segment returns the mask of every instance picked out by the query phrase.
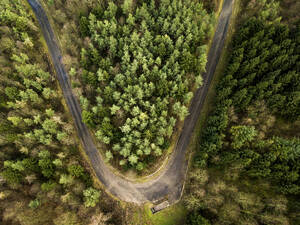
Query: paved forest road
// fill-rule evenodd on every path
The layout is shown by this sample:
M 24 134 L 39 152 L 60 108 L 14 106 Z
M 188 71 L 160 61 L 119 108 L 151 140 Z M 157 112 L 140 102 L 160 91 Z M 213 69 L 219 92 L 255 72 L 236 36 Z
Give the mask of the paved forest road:
M 82 121 L 80 106 L 72 91 L 67 74 L 61 61 L 61 54 L 59 49 L 52 29 L 45 12 L 37 0 L 28 0 L 38 20 L 49 49 L 59 82 L 65 99 L 77 129 L 78 135 L 87 154 L 91 162 L 93 168 L 98 178 L 110 193 L 127 202 L 142 203 L 148 201 L 155 201 L 167 196 L 170 202 L 174 202 L 180 198 L 187 167 L 187 161 L 185 155 L 190 138 L 198 118 L 206 96 L 222 50 L 227 32 L 229 21 L 232 11 L 233 0 L 224 0 L 223 8 L 219 17 L 219 20 L 208 57 L 208 62 L 206 66 L 207 71 L 204 75 L 203 85 L 195 94 L 190 109 L 190 115 L 185 119 L 183 129 L 173 153 L 164 169 L 159 176 L 152 180 L 142 183 L 134 183 L 126 180 L 116 175 L 106 166 L 94 144 L 88 129 Z

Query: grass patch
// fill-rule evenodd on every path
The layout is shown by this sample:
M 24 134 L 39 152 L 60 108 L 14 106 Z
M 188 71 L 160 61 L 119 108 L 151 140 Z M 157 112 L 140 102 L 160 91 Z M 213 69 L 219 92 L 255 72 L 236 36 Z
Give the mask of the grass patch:
M 131 225 L 183 225 L 186 217 L 187 212 L 182 203 L 179 203 L 171 206 L 153 215 L 150 209 L 153 206 L 149 203 L 144 205 L 144 207 L 139 208 L 133 215 L 132 220 L 128 223 Z

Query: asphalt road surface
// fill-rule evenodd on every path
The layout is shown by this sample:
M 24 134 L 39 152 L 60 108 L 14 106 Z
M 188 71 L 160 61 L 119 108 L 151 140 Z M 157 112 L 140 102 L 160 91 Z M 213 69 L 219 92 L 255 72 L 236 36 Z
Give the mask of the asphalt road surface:
M 184 126 L 177 142 L 177 144 L 167 164 L 159 176 L 155 177 L 153 180 L 142 183 L 134 183 L 124 179 L 114 174 L 105 164 L 94 144 L 92 138 L 88 129 L 82 121 L 81 110 L 79 103 L 72 91 L 68 77 L 61 60 L 62 56 L 52 29 L 45 12 L 37 0 L 28 0 L 38 20 L 48 47 L 62 91 L 68 107 L 73 118 L 77 131 L 79 137 L 86 153 L 98 178 L 105 187 L 107 191 L 124 201 L 140 204 L 148 201 L 152 202 L 167 197 L 171 203 L 180 199 L 188 163 L 185 154 L 193 131 L 198 119 L 219 59 L 224 43 L 228 28 L 230 16 L 232 15 L 233 0 L 224 0 L 223 6 L 210 50 L 208 56 L 208 61 L 206 67 L 206 72 L 203 76 L 203 86 L 197 90 L 192 100 L 190 108 L 190 115 L 184 120 Z

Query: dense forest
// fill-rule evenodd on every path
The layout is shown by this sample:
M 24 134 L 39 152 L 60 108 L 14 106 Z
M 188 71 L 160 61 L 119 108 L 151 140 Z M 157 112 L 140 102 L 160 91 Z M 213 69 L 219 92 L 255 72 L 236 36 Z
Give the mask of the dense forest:
M 134 168 L 141 171 L 157 158 L 162 155 L 171 143 L 171 136 L 178 125 L 177 121 L 183 121 L 188 112 L 188 105 L 193 95 L 193 90 L 201 85 L 202 81 L 201 73 L 205 69 L 206 59 L 207 41 L 211 34 L 215 20 L 213 10 L 216 2 L 203 1 L 210 14 L 206 12 L 201 1 L 188 0 L 164 1 L 137 1 L 127 0 L 125 1 L 88 1 L 80 8 L 77 1 L 71 1 L 66 4 L 62 1 L 44 1 L 53 15 L 53 19 L 59 31 L 61 45 L 65 54 L 63 60 L 70 75 L 73 89 L 80 100 L 83 110 L 83 121 L 94 131 L 96 139 L 100 142 L 99 148 L 105 155 L 107 161 L 113 160 L 114 164 L 121 168 Z M 62 18 L 69 18 L 73 23 L 67 23 Z M 80 31 L 80 38 L 78 34 L 77 24 Z
M 184 216 L 180 225 L 300 225 L 300 41 L 299 0 L 234 0 L 239 2 L 240 11 L 236 19 L 236 28 L 224 55 L 225 65 L 216 81 L 215 95 L 212 108 L 200 133 L 182 200 Z M 215 10 L 219 0 L 115 0 L 40 0 L 47 11 L 63 54 L 63 62 L 69 74 L 73 89 L 81 103 L 84 121 L 94 133 L 100 150 L 110 162 L 124 169 L 133 168 L 139 171 L 148 170 L 170 145 L 175 131 L 180 129 L 195 89 L 200 86 L 206 62 L 207 45 L 215 24 Z M 151 214 L 149 207 L 122 204 L 106 194 L 93 180 L 93 174 L 80 151 L 77 136 L 63 99 L 37 22 L 26 0 L 0 0 L 0 224 L 9 225 L 60 225 L 141 224 L 168 224 L 153 222 L 143 214 Z M 155 214 L 156 218 L 174 211 L 167 211 Z
M 111 218 L 110 207 L 118 209 L 114 202 L 109 203 L 101 202 L 107 213 L 103 213 L 97 204 L 102 196 L 101 192 L 93 186 L 91 177 L 85 168 L 79 155 L 75 131 L 65 111 L 62 98 L 58 90 L 53 71 L 52 71 L 38 25 L 26 1 L 17 1 L 1 0 L 0 5 L 0 87 L 0 202 L 0 224 L 26 224 L 30 225 L 39 224 L 87 224 L 97 221 L 105 221 Z
M 160 156 L 169 145 L 169 141 L 178 119 L 183 121 L 188 112 L 187 106 L 193 95 L 192 89 L 200 86 L 202 81 L 201 74 L 204 70 L 206 62 L 206 50 L 205 41 L 212 28 L 212 18 L 203 8 L 202 4 L 194 1 L 168 0 L 156 2 L 153 0 L 148 2 L 127 0 L 118 6 L 111 1 L 106 2 L 92 10 L 89 15 L 80 17 L 80 33 L 86 40 L 85 47 L 81 49 L 80 69 L 81 80 L 83 87 L 83 94 L 80 98 L 83 120 L 87 125 L 95 131 L 96 138 L 105 145 L 107 161 L 116 156 L 120 159 L 119 164 L 123 166 L 129 165 L 134 167 L 138 170 L 143 170 L 150 156 Z M 72 74 L 78 73 L 75 69 L 71 68 Z
M 206 127 L 202 133 L 198 149 L 195 156 L 195 160 L 185 201 L 187 206 L 192 212 L 189 218 L 189 224 L 239 224 L 299 224 L 299 214 L 300 176 L 300 139 L 299 135 L 300 125 L 300 59 L 300 23 L 296 23 L 292 28 L 281 22 L 279 15 L 279 3 L 274 1 L 257 1 L 255 5 L 252 0 L 247 6 L 253 14 L 257 8 L 256 13 L 242 22 L 233 37 L 227 66 L 221 79 L 217 84 L 214 109 L 208 117 Z M 262 7 L 258 6 L 263 3 Z

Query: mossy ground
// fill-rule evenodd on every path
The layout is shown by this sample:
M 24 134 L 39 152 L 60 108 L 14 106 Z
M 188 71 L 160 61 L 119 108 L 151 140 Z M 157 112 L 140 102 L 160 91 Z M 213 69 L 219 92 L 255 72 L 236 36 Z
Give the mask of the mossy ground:
M 131 221 L 128 222 L 128 224 L 133 225 L 183 225 L 186 217 L 187 212 L 182 203 L 178 203 L 176 204 L 171 206 L 155 214 L 152 214 L 151 210 L 150 210 L 152 206 L 151 204 L 146 204 L 143 206 L 137 209 L 136 211 L 133 215 Z

